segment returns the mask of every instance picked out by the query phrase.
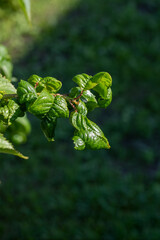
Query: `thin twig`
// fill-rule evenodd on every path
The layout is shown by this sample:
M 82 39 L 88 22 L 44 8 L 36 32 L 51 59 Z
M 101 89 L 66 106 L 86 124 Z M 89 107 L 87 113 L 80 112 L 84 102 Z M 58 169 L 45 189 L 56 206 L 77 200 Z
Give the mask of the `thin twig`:
M 84 90 L 82 90 L 80 94 L 81 95 L 79 95 L 75 98 L 73 99 L 75 100 L 79 100 L 82 95 Z

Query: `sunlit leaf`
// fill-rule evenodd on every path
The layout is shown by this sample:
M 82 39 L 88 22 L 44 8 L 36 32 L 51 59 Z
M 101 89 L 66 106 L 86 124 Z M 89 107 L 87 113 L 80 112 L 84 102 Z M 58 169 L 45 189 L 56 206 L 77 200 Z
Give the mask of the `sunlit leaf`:
M 2 76 L 2 75 L 0 75 L 0 91 L 4 91 L 5 94 L 16 94 L 16 90 L 12 83 L 7 78 L 3 77 Z
M 104 135 L 102 131 L 95 123 L 91 121 L 85 116 L 77 112 L 73 112 L 70 118 L 70 120 L 72 124 L 76 129 L 74 136 L 78 137 L 80 138 L 76 138 L 79 141 L 83 141 L 85 144 L 86 148 L 93 149 L 100 149 L 102 148 L 109 149 L 110 147 L 109 143 L 107 139 Z M 78 148 L 76 149 L 81 150 L 80 148 L 78 149 Z M 77 140 L 75 143 L 77 144 Z M 73 139 L 75 140 L 75 138 Z
M 5 153 L 15 155 L 21 158 L 27 159 L 29 158 L 25 156 L 19 152 L 15 150 L 12 144 L 7 140 L 6 139 L 0 132 L 0 153 Z
M 19 0 L 20 4 L 21 7 L 25 15 L 27 20 L 28 20 L 29 24 L 31 21 L 31 7 L 30 0 Z
M 34 101 L 35 99 L 36 101 L 37 95 L 37 94 L 34 87 L 28 82 L 23 80 L 21 80 L 18 85 L 17 91 L 18 97 L 18 99 L 21 104 L 24 103 L 29 103 Z
M 29 111 L 30 112 L 35 115 L 39 117 L 43 117 L 44 115 L 48 113 L 52 106 L 54 101 L 54 97 L 50 94 L 49 93 L 45 88 L 40 94 L 34 103 L 29 105 L 28 109 Z

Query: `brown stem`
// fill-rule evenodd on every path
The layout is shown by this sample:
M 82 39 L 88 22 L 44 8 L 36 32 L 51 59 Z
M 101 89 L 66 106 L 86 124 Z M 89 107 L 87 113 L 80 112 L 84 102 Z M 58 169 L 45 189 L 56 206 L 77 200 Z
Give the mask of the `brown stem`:
M 68 99 L 68 100 L 70 104 L 73 108 L 76 112 L 77 110 L 76 108 L 70 99 Z
M 79 100 L 82 95 L 84 90 L 82 90 L 80 94 L 81 95 L 79 95 L 75 98 L 73 99 L 75 100 Z

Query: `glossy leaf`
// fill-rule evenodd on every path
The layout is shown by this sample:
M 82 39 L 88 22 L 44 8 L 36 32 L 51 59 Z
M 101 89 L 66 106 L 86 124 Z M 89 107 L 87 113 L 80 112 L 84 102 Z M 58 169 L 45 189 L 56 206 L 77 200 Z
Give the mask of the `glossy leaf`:
M 41 127 L 43 131 L 44 135 L 45 135 L 48 141 L 54 141 L 55 130 L 57 122 L 57 118 L 56 117 L 51 119 L 45 118 L 41 121 Z
M 20 4 L 21 7 L 29 23 L 30 21 L 31 23 L 31 11 L 30 0 L 19 0 Z
M 97 107 L 98 107 L 98 103 L 94 94 L 90 92 L 92 91 L 89 90 L 85 90 L 87 91 L 84 91 L 81 98 L 85 103 L 88 110 L 89 111 L 91 111 Z
M 103 108 L 109 107 L 108 106 L 108 104 L 109 106 L 112 100 L 112 92 L 111 88 L 108 88 L 108 90 L 107 95 L 105 99 L 101 98 L 98 99 L 98 105 Z
M 112 79 L 109 73 L 105 72 L 101 72 L 97 74 L 92 77 L 91 81 L 95 83 L 97 83 L 97 85 L 92 89 L 97 92 L 98 92 L 101 97 L 105 99 L 107 98 L 108 88 L 112 86 Z
M 42 117 L 48 113 L 52 106 L 54 101 L 54 97 L 48 93 L 48 92 L 45 88 L 40 94 L 39 96 L 33 104 L 30 104 L 28 108 L 29 112 L 30 112 L 35 115 L 39 117 Z
M 79 101 L 79 102 L 76 108 L 78 112 L 79 113 L 85 116 L 87 115 L 88 111 L 86 106 L 84 102 L 80 100 Z
M 88 82 L 92 76 L 86 75 L 88 74 L 82 73 L 84 74 L 79 74 L 75 76 L 72 80 L 77 83 L 79 87 L 83 90 L 87 90 L 86 87 L 86 86 Z
M 18 99 L 21 104 L 25 103 L 29 103 L 35 101 L 37 97 L 37 94 L 33 86 L 29 83 L 27 81 L 21 80 L 18 85 L 17 91 L 18 97 Z
M 110 147 L 109 143 L 107 139 L 104 135 L 102 131 L 94 122 L 90 121 L 87 117 L 82 115 L 77 112 L 73 112 L 71 116 L 71 120 L 70 118 L 72 125 L 76 128 L 75 135 L 75 136 L 81 138 L 77 140 L 81 141 L 79 140 L 81 139 L 85 144 L 86 148 L 93 149 L 100 149 L 102 148 L 109 149 Z M 81 149 L 76 148 L 79 150 Z
M 58 80 L 52 77 L 46 77 L 41 80 L 41 81 L 44 86 L 49 92 L 54 93 L 58 92 L 62 86 L 62 83 Z
M 7 140 L 6 139 L 0 132 L 0 153 L 5 153 L 15 155 L 21 158 L 27 159 L 29 158 L 25 156 L 19 152 L 15 150 L 12 144 Z
M 76 98 L 79 94 L 80 96 L 81 91 L 82 91 L 80 87 L 73 87 L 75 88 L 71 88 L 71 90 L 69 92 L 69 97 L 72 98 Z
M 42 78 L 37 75 L 33 74 L 35 75 L 31 75 L 28 79 L 27 81 L 34 87 L 36 87 L 36 84 L 38 87 L 38 84 L 41 80 Z
M 16 118 L 23 115 L 23 112 L 21 110 L 19 105 L 13 100 L 9 99 L 10 100 L 5 100 L 1 102 L 0 107 L 0 119 L 6 123 L 8 125 L 9 125 L 14 121 L 15 121 Z
M 68 109 L 66 100 L 64 99 L 65 98 L 59 95 L 58 95 L 54 98 L 54 102 L 50 110 L 47 115 L 49 118 L 53 118 L 57 117 L 58 118 L 68 118 L 69 116 L 69 111 Z
M 84 150 L 85 148 L 85 143 L 80 137 L 76 136 L 75 135 L 72 139 L 74 143 L 75 147 L 73 147 L 77 150 Z
M 9 81 L 11 80 L 9 80 L 4 77 L 3 78 L 1 74 L 0 77 L 0 91 L 2 91 L 6 94 L 16 94 L 16 90 L 12 83 Z

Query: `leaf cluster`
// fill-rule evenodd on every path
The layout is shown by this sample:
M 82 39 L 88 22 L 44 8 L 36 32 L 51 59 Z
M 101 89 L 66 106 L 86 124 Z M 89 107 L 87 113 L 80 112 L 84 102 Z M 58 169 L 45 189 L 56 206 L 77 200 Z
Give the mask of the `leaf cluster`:
M 68 94 L 60 94 L 59 91 L 62 86 L 62 82 L 52 77 L 47 77 L 43 78 L 36 75 L 31 75 L 27 81 L 22 80 L 18 83 L 18 87 L 16 90 L 9 80 L 3 77 L 0 78 L 1 99 L 0 104 L 0 117 L 1 125 L 5 126 L 3 131 L 17 119 L 24 116 L 25 112 L 29 112 L 40 119 L 42 130 L 48 141 L 55 141 L 55 130 L 58 118 L 69 118 L 70 122 L 75 129 L 73 140 L 76 150 L 82 150 L 86 148 L 93 149 L 102 149 L 100 148 L 109 149 L 110 147 L 109 142 L 99 127 L 87 117 L 88 112 L 100 107 L 106 108 L 111 103 L 112 97 L 112 93 L 111 89 L 112 83 L 112 77 L 106 72 L 101 72 L 93 76 L 90 76 L 86 74 L 80 74 L 75 76 L 73 80 L 78 86 L 72 88 Z M 21 157 L 23 157 L 16 152 L 15 154 Z

